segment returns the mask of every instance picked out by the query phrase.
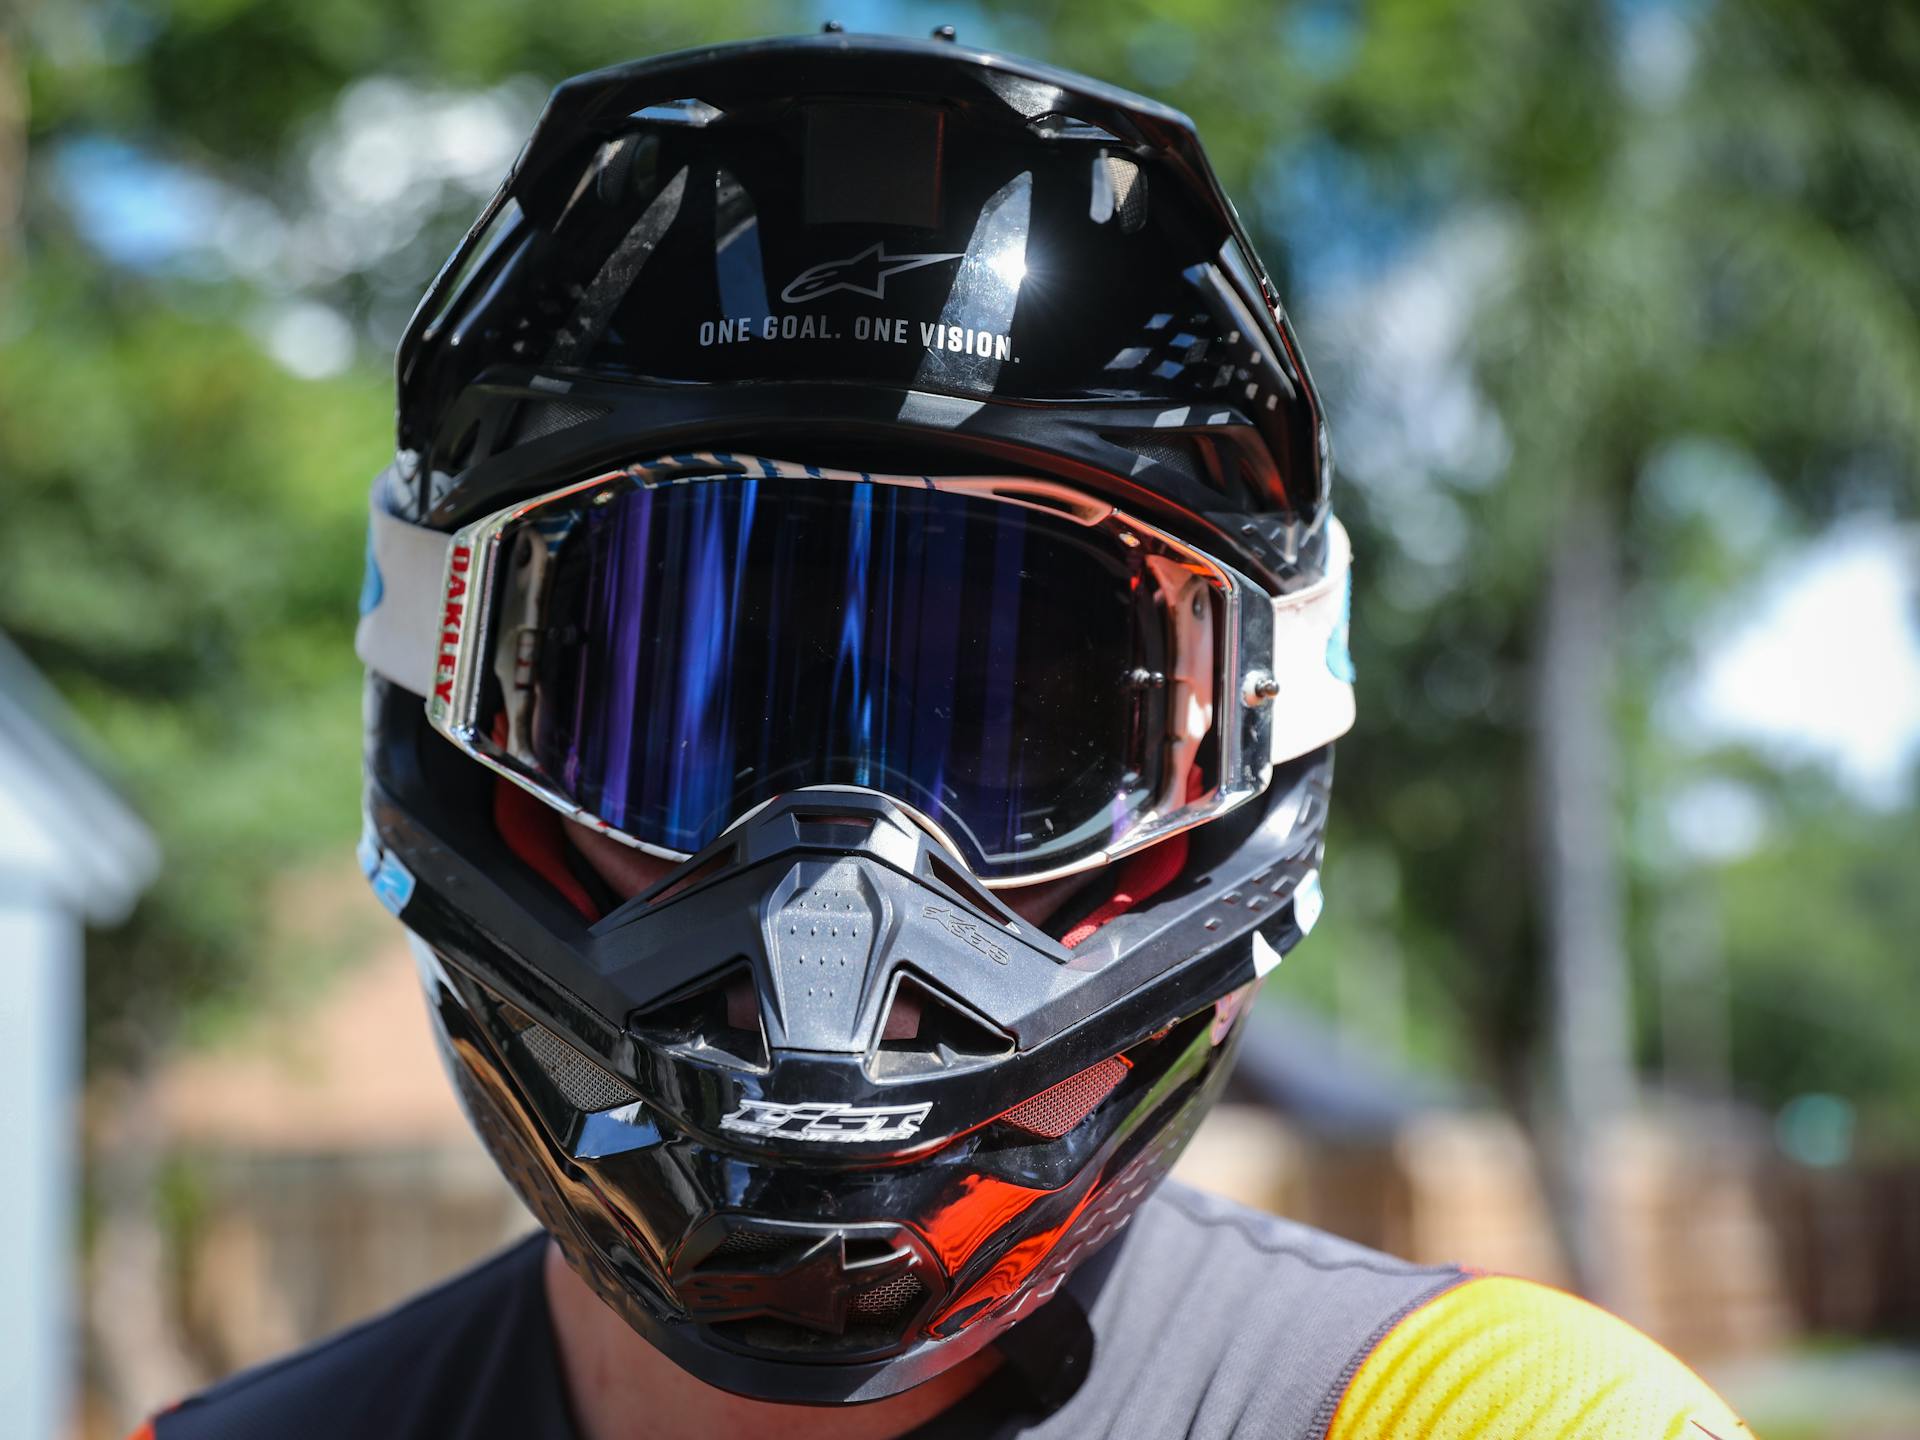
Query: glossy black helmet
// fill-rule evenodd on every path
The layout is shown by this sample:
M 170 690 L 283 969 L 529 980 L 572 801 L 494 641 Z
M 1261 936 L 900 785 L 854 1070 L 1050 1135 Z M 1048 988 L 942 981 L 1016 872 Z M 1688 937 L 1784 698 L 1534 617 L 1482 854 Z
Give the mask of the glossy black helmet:
M 833 34 L 690 51 L 595 73 L 559 86 L 508 180 L 426 296 L 399 350 L 399 455 L 375 486 L 367 615 L 367 875 L 413 935 L 450 1071 L 481 1137 L 575 1268 L 651 1342 L 710 1384 L 770 1400 L 870 1399 L 921 1383 L 1039 1308 L 1165 1173 L 1219 1087 L 1252 987 L 1314 922 L 1332 743 L 1353 718 L 1345 639 L 1347 544 L 1328 507 L 1328 455 L 1318 402 L 1274 294 L 1184 117 L 1154 102 L 1051 68 L 944 43 Z M 650 858 L 652 883 L 625 894 L 580 859 L 582 833 Z

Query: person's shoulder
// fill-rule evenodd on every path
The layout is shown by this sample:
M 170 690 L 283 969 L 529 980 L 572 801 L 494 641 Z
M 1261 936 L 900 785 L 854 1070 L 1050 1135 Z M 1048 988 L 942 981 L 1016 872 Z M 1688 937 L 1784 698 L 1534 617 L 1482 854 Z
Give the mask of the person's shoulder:
M 1261 1310 L 1282 1325 L 1296 1313 L 1339 1314 L 1369 1334 L 1413 1305 L 1465 1280 L 1467 1273 L 1457 1266 L 1419 1264 L 1388 1255 L 1327 1232 L 1170 1181 L 1137 1212 L 1128 1246 L 1130 1261 L 1163 1281 L 1204 1282 L 1217 1290 L 1258 1292 L 1269 1301 Z
M 1140 1437 L 1177 1432 L 1213 1440 L 1383 1440 L 1413 1434 L 1469 1436 L 1479 1440 L 1553 1436 L 1750 1440 L 1740 1422 L 1698 1377 L 1633 1326 L 1569 1294 L 1531 1282 L 1398 1259 L 1307 1226 L 1170 1182 L 1139 1208 L 1109 1280 L 1091 1302 L 1096 1341 L 1089 1382 L 1053 1427 L 1060 1433 Z
M 1141 1439 L 1172 1433 L 1217 1440 L 1230 1436 L 1301 1437 L 1318 1434 L 1333 1396 L 1375 1339 L 1406 1313 L 1465 1278 L 1459 1268 L 1408 1263 L 1306 1226 L 1168 1181 L 1138 1207 L 1111 1257 L 1066 1282 L 1088 1316 L 1093 1336 L 1092 1364 L 1075 1398 L 1029 1434 L 1040 1436 L 1097 1434 Z
M 1407 1433 L 1469 1435 L 1481 1440 L 1572 1434 L 1604 1440 L 1664 1436 L 1692 1440 L 1747 1440 L 1750 1431 L 1717 1394 L 1681 1361 L 1631 1324 L 1586 1301 L 1546 1285 L 1507 1276 L 1475 1275 L 1409 1311 L 1371 1347 L 1342 1391 L 1324 1433 L 1327 1440 L 1383 1440 Z
M 499 1383 L 498 1365 L 517 1349 L 516 1332 L 547 1326 L 539 1283 L 545 1236 L 535 1235 L 386 1312 L 299 1351 L 232 1376 L 166 1410 L 140 1430 L 132 1440 L 244 1440 L 258 1436 L 286 1440 L 379 1440 L 468 1434 L 456 1424 L 456 1414 L 473 1410 L 479 1386 Z
M 1154 1245 L 1199 1244 L 1217 1252 L 1216 1259 L 1236 1264 L 1299 1265 L 1332 1275 L 1356 1271 L 1420 1283 L 1449 1283 L 1463 1278 L 1466 1272 L 1454 1265 L 1425 1265 L 1400 1259 L 1322 1230 L 1169 1179 L 1141 1206 L 1135 1225 L 1152 1236 Z

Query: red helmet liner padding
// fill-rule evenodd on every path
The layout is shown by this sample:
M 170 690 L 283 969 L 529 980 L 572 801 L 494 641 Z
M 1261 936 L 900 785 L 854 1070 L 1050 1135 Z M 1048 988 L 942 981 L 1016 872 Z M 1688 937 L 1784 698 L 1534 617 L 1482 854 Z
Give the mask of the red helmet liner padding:
M 529 793 L 502 778 L 495 781 L 493 791 L 495 828 L 517 857 L 557 891 L 589 922 L 599 919 L 600 909 L 567 865 L 561 816 Z

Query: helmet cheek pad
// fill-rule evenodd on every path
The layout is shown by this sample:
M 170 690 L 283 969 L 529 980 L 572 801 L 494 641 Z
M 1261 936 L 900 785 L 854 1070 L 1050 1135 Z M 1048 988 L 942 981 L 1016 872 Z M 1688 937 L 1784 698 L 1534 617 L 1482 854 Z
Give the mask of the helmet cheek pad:
M 562 85 L 504 186 L 424 299 L 399 351 L 400 455 L 377 489 L 360 653 L 369 665 L 365 872 L 412 936 L 443 1057 L 482 1140 L 575 1269 L 650 1342 L 708 1384 L 769 1401 L 869 1400 L 922 1384 L 1099 1271 L 1088 1266 L 1170 1165 L 1220 1088 L 1258 983 L 1314 923 L 1333 741 L 1354 718 L 1344 629 L 1349 550 L 1328 506 L 1329 462 L 1319 404 L 1288 323 L 1184 116 L 1076 75 L 951 45 L 836 35 L 688 51 Z M 653 888 L 607 906 L 531 864 L 495 815 L 523 789 L 557 838 L 562 815 L 673 864 Z M 1060 936 L 1009 909 L 1011 891 L 1057 875 L 1112 871 L 1114 895 Z

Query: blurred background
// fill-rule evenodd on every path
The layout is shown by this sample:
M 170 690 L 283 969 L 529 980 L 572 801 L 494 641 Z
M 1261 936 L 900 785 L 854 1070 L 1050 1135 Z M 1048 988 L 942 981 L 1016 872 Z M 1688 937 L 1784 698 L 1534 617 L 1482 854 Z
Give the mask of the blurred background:
M 1188 1178 L 1389 1249 L 1578 1285 L 1704 1368 L 1765 1437 L 1920 1437 L 1920 522 L 1920 11 L 1908 0 L 1218 0 L 778 4 L 768 0 L 15 0 L 0 18 L 0 1135 L 0 1264 L 0 1434 L 115 1440 L 154 1407 L 217 1376 L 373 1312 L 528 1228 L 446 1093 L 399 934 L 356 874 L 359 672 L 350 648 L 368 481 L 391 453 L 390 355 L 414 300 L 511 161 L 548 88 L 565 74 L 669 48 L 820 26 L 923 34 L 936 25 L 1157 94 L 1191 113 L 1279 281 L 1328 400 L 1357 560 L 1361 722 L 1341 748 L 1322 927 L 1270 982 L 1233 1096 L 1195 1142 Z

